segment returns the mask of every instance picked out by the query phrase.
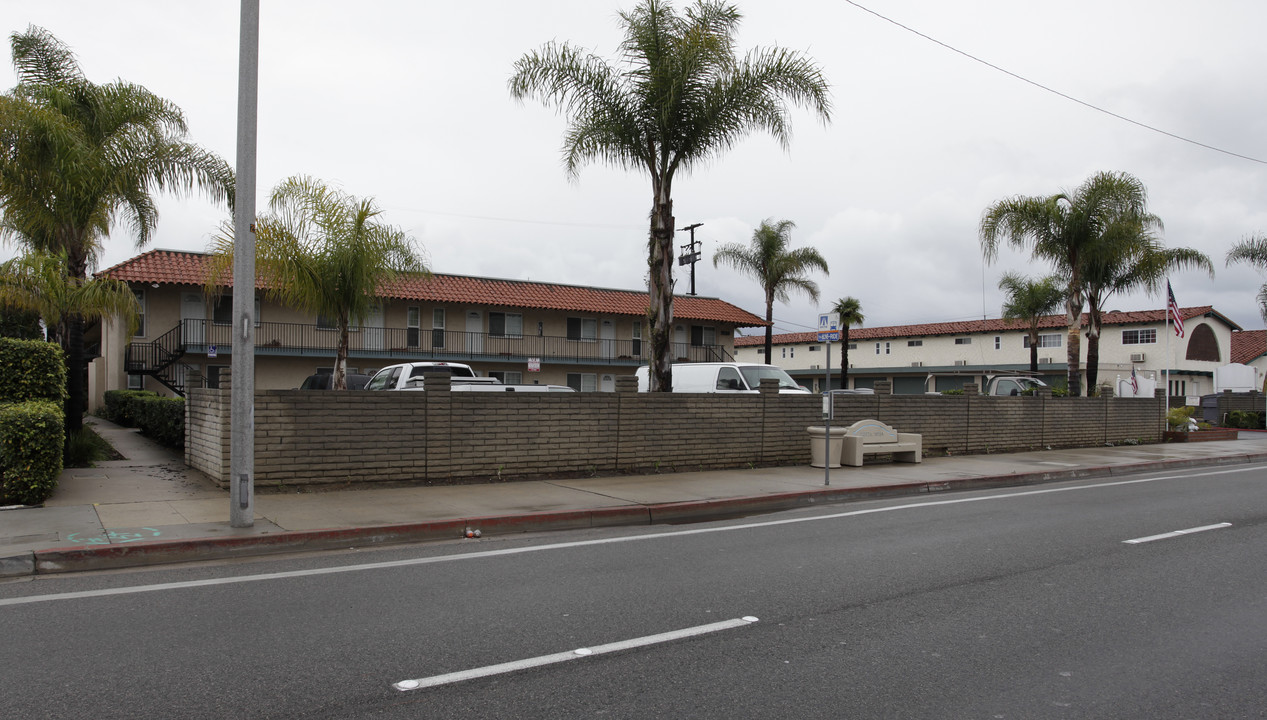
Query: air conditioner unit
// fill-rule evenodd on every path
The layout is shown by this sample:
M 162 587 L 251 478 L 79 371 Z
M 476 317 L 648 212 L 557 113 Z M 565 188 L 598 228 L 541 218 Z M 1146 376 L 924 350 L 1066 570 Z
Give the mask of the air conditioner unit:
M 922 367 L 924 364 L 920 361 L 916 361 L 911 363 L 911 367 Z
M 1043 357 L 1038 360 L 1039 364 L 1053 364 L 1054 360 L 1050 357 Z
M 1132 353 L 1129 360 L 1133 363 L 1141 363 L 1145 362 L 1145 353 Z
M 809 369 L 814 370 L 821 369 L 821 365 L 814 364 L 816 365 L 810 365 Z
M 953 362 L 955 366 L 965 366 L 968 364 L 966 360 L 957 360 Z

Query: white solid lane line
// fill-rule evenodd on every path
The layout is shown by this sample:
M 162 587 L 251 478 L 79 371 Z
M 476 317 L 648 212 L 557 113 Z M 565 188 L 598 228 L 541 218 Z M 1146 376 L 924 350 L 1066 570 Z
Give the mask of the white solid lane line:
M 1146 483 L 1250 472 L 1259 472 L 1263 469 L 1255 465 L 1179 475 L 1166 475 L 1082 485 L 1026 490 L 1009 490 L 993 494 L 917 502 L 819 515 L 804 516 L 731 525 L 715 526 L 579 541 L 564 542 L 513 548 L 321 568 L 145 585 L 8 598 L 0 598 L 0 607 L 26 604 L 234 584 L 460 561 L 598 545 L 660 540 L 694 535 L 740 531 L 749 529 L 812 522 L 819 522 L 873 514 L 927 509 L 958 504 L 1010 500 L 1057 493 L 1090 491 Z
M 1164 539 L 1168 539 L 1190 534 L 1229 527 L 1233 524 L 1225 522 L 1216 524 L 1175 531 L 1146 537 L 1124 540 L 1123 543 L 1128 544 L 1140 544 Z
M 404 680 L 392 684 L 393 689 L 407 691 L 433 687 L 558 663 L 690 637 L 747 626 L 758 621 L 756 617 L 746 616 L 740 618 L 601 645 L 461 671 L 417 679 Z

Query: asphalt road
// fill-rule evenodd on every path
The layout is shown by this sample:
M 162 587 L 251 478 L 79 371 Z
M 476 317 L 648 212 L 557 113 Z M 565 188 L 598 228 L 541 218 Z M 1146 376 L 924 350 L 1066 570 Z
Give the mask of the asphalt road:
M 1235 467 L 857 504 L 699 525 L 563 533 L 170 569 L 40 578 L 0 584 L 0 715 L 17 718 L 251 717 L 622 718 L 1267 718 L 1267 467 Z M 445 675 L 515 663 L 507 672 L 465 679 Z M 1200 531 L 1130 543 L 1175 531 Z

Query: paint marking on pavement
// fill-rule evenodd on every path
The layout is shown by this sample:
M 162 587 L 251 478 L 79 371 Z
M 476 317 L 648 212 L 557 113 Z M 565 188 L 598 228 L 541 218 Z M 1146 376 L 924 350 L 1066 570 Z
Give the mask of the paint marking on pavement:
M 1150 536 L 1139 538 L 1124 540 L 1123 543 L 1128 544 L 1140 544 L 1165 539 L 1169 539 L 1195 533 L 1230 527 L 1231 523 L 1224 522 L 1216 524 L 1181 530 Z
M 415 679 L 403 680 L 392 684 L 393 688 L 400 691 L 408 691 L 434 687 L 580 659 L 608 653 L 632 649 L 747 626 L 759 621 L 755 616 L 744 617 L 606 644 L 461 671 Z
M 1051 465 L 1065 467 L 1077 467 L 1081 465 L 1078 463 L 1069 463 L 1049 461 L 1041 461 L 1035 464 L 1047 465 Z
M 1058 493 L 1103 489 L 1153 482 L 1249 472 L 1262 472 L 1262 467 L 1249 466 L 1180 475 L 1167 475 L 1091 484 L 1008 492 L 996 494 L 933 500 L 826 514 L 738 524 L 547 544 L 380 562 L 187 581 L 7 598 L 0 598 L 0 607 L 63 600 L 69 600 L 294 578 L 462 561 L 591 546 L 677 538 L 687 536 L 823 521 L 882 513 L 933 508 L 947 505 L 1015 499 Z

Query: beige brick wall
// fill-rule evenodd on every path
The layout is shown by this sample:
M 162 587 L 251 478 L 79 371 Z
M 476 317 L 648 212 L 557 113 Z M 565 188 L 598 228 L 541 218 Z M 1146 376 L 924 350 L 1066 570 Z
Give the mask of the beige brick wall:
M 443 381 L 424 392 L 312 392 L 269 390 L 256 393 L 255 484 L 262 486 L 380 482 L 437 482 L 508 479 L 559 474 L 674 471 L 809 463 L 807 426 L 821 424 L 821 397 L 769 394 L 741 396 L 619 393 L 450 393 Z M 958 454 L 1101 445 L 1108 442 L 1161 440 L 1161 399 L 1131 399 L 957 396 L 898 396 L 878 394 L 835 397 L 836 426 L 868 418 L 880 419 L 904 432 L 922 433 L 925 452 Z M 221 481 L 228 476 L 229 434 L 229 390 L 195 390 L 187 405 L 187 463 Z

